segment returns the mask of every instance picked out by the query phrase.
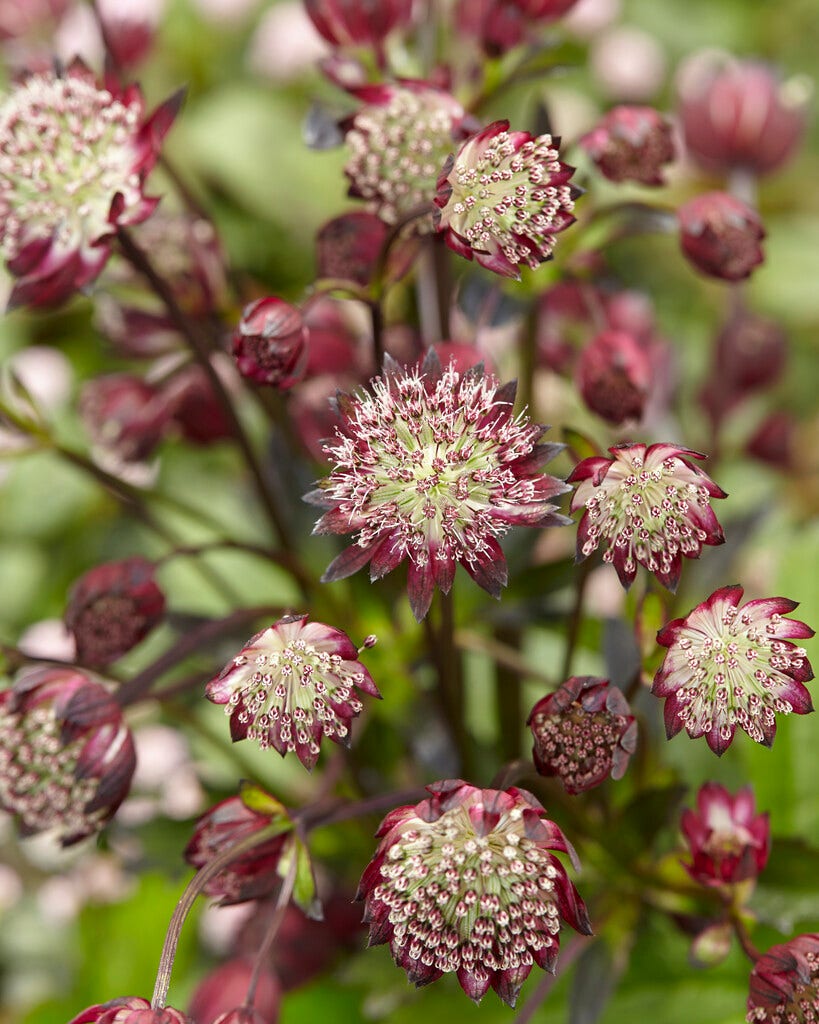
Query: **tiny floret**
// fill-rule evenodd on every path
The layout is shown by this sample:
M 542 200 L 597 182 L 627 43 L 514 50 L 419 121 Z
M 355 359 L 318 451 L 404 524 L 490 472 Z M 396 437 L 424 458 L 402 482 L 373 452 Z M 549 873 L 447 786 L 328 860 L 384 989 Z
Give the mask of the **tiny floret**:
M 448 593 L 458 562 L 487 591 L 497 598 L 507 579 L 506 562 L 497 539 L 512 525 L 545 526 L 570 522 L 555 511 L 554 498 L 569 489 L 563 482 L 539 471 L 563 446 L 538 443 L 546 428 L 530 422 L 526 414 L 513 415 L 515 384 L 502 386 L 479 366 L 460 374 L 451 361 L 444 371 L 436 355 L 430 351 L 422 369 L 400 368 L 390 361 L 382 377 L 373 380 L 369 391 L 338 398 L 341 423 L 324 450 L 335 468 L 306 499 L 329 510 L 316 523 L 315 533 L 356 534 L 355 543 L 333 562 L 324 575 L 324 581 L 343 579 L 369 563 L 371 579 L 380 579 L 407 558 L 409 599 L 419 622 L 428 612 L 435 586 Z
M 651 692 L 666 700 L 664 713 L 667 734 L 670 739 L 684 727 L 693 739 L 704 735 L 710 748 L 720 756 L 732 742 L 736 729 L 741 728 L 755 741 L 770 747 L 776 733 L 776 714 L 804 714 L 813 710 L 810 695 L 803 684 L 814 677 L 805 650 L 790 641 L 814 636 L 807 624 L 786 616 L 797 607 L 797 603 L 782 597 L 754 600 L 740 606 L 744 588 L 735 585 L 721 588 L 682 619 L 673 620 L 658 633 L 657 642 L 668 649 L 663 663 L 655 677 Z
M 368 671 L 358 659 L 359 652 L 344 632 L 321 623 L 308 622 L 306 614 L 285 617 L 253 637 L 236 657 L 207 685 L 206 694 L 211 701 L 225 706 L 233 741 L 252 738 L 264 749 L 271 746 L 283 756 L 293 751 L 309 770 L 316 764 L 322 736 L 348 746 L 352 719 L 358 716 L 363 706 L 355 690 L 381 697 Z
M 724 543 L 723 531 L 709 503 L 711 498 L 723 498 L 727 495 L 704 472 L 688 460 L 706 458 L 702 454 L 670 444 L 652 444 L 625 443 L 608 448 L 612 458 L 600 456 L 586 458 L 576 466 L 567 481 L 579 483 L 572 500 L 572 510 L 585 509 L 578 528 L 577 559 L 582 562 L 602 543 L 606 544 L 603 560 L 614 565 L 623 586 L 627 589 L 635 579 L 638 564 L 644 565 L 667 589 L 675 590 L 680 577 L 682 557 L 697 558 L 704 546 Z
M 386 816 L 378 832 L 381 842 L 359 885 L 358 898 L 365 901 L 365 920 L 370 926 L 370 946 L 389 942 L 393 957 L 417 986 L 427 984 L 447 973 L 455 973 L 464 992 L 478 1003 L 491 986 L 505 1003 L 513 1005 L 534 964 L 552 972 L 558 955 L 561 919 L 582 934 L 592 934 L 585 905 L 552 850 L 568 853 L 577 868 L 573 848 L 530 793 L 514 788 L 503 791 L 476 788 L 460 780 L 448 780 L 427 786 L 431 796 L 416 805 L 401 806 Z

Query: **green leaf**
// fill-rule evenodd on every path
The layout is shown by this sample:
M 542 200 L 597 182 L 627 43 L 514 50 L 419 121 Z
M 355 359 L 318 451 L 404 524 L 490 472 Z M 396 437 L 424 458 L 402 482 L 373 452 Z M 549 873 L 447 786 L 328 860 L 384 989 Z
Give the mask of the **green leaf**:
M 564 427 L 561 432 L 563 441 L 567 446 L 569 453 L 573 458 L 578 463 L 587 458 L 602 455 L 602 450 L 593 440 L 586 435 L 572 428 Z
M 280 818 L 288 818 L 285 806 L 259 786 L 246 780 L 240 784 L 239 794 L 242 803 L 251 810 L 267 817 L 273 822 Z
M 295 878 L 293 886 L 293 901 L 307 916 L 315 920 L 323 920 L 322 904 L 317 895 L 317 888 L 311 858 L 307 847 L 294 833 L 288 842 L 279 862 L 277 870 L 281 878 L 286 878 L 293 869 L 293 861 L 295 857 Z

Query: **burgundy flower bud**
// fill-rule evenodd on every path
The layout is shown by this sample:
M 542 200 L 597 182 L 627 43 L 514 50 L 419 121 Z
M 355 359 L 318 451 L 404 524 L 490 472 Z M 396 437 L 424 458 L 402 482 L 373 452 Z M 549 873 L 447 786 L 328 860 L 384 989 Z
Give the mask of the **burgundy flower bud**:
M 198 446 L 207 446 L 221 440 L 233 437 L 233 428 L 204 371 L 200 366 L 191 364 L 184 367 L 162 385 L 161 398 L 168 418 L 180 431 L 185 440 Z
M 808 1022 L 819 1019 L 819 933 L 801 934 L 785 943 L 773 946 L 757 960 L 751 972 L 746 1020 L 747 1024 L 790 1024 L 794 1022 Z
M 358 898 L 365 900 L 365 919 L 370 925 L 370 946 L 389 942 L 393 958 L 417 986 L 431 983 L 446 973 L 455 973 L 464 992 L 478 1003 L 491 986 L 503 1001 L 513 1006 L 519 991 L 534 965 L 553 972 L 559 949 L 560 919 L 584 935 L 592 933 L 585 905 L 553 850 L 568 853 L 578 868 L 573 850 L 560 829 L 545 816 L 545 810 L 529 792 L 515 788 L 505 790 L 479 789 L 459 780 L 447 780 L 427 786 L 430 796 L 416 805 L 401 806 L 386 816 L 377 833 L 381 841 L 360 882 Z
M 85 673 L 69 668 L 44 667 L 23 672 L 12 687 L 0 693 L 0 806 L 19 817 L 22 834 L 27 835 L 54 829 L 65 847 L 101 830 L 126 796 L 135 767 L 135 752 L 131 735 L 122 718 L 121 709 L 109 692 Z
M 784 368 L 787 355 L 787 339 L 780 324 L 762 317 L 743 312 L 733 317 L 721 331 L 716 344 L 716 374 L 719 381 L 729 384 L 734 390 L 742 393 L 767 387 L 775 383 Z
M 88 1008 L 75 1017 L 69 1024 L 193 1024 L 186 1015 L 170 1007 L 153 1009 L 148 1001 L 140 997 L 122 997 L 103 1004 L 99 1004 Z
M 756 174 L 768 174 L 782 167 L 796 150 L 806 127 L 808 89 L 797 79 L 785 83 L 772 68 L 758 61 L 733 59 L 726 54 L 700 54 L 693 57 L 680 76 L 679 110 L 686 147 L 693 158 L 708 172 L 726 173 L 740 167 Z
M 239 856 L 220 872 L 206 883 L 204 892 L 219 899 L 222 906 L 239 903 L 265 896 L 277 887 L 280 881 L 278 866 L 288 834 L 283 832 L 259 843 L 249 851 Z M 238 841 L 267 827 L 271 821 L 270 815 L 249 807 L 239 795 L 219 802 L 197 820 L 193 835 L 184 852 L 185 860 L 195 868 L 201 868 Z
M 706 886 L 733 884 L 757 877 L 766 865 L 770 850 L 770 827 L 767 813 L 756 815 L 752 787 L 746 786 L 733 796 L 721 785 L 709 781 L 700 788 L 697 795 L 697 812 L 687 808 L 682 815 L 681 828 L 690 849 L 692 862 L 682 864 L 694 880 Z
M 749 439 L 746 446 L 747 454 L 777 470 L 787 472 L 793 465 L 797 422 L 790 413 L 781 410 L 772 413 L 766 417 Z
M 102 667 L 115 661 L 134 647 L 158 624 L 164 614 L 165 598 L 155 581 L 153 564 L 140 556 L 98 566 L 86 573 L 72 587 L 65 615 L 66 628 L 74 635 L 78 661 L 93 667 Z
M 347 279 L 365 287 L 370 281 L 388 231 L 387 225 L 375 214 L 364 211 L 354 211 L 334 218 L 323 225 L 316 236 L 317 252 L 317 273 L 319 278 Z
M 454 19 L 459 33 L 475 38 L 487 54 L 494 56 L 502 54 L 521 43 L 526 33 L 527 25 L 525 17 L 519 8 L 508 0 L 458 0 Z
M 118 66 L 124 69 L 131 69 L 142 62 L 149 54 L 153 46 L 163 6 L 162 0 L 158 0 L 124 3 L 120 0 L 97 0 L 98 13 L 104 33 L 106 46 Z
M 540 700 L 533 708 L 527 721 L 534 737 L 533 756 L 536 768 L 541 775 L 559 777 L 568 794 L 576 794 L 600 785 L 609 776 L 617 781 L 624 775 L 631 755 L 636 748 L 637 725 L 628 703 L 620 690 L 605 679 L 593 677 L 571 677 L 557 690 Z
M 751 207 L 728 193 L 715 191 L 698 196 L 684 204 L 677 210 L 680 228 L 680 240 L 683 253 L 695 267 L 707 275 L 730 281 L 744 280 L 764 259 L 760 243 L 765 237 L 765 231 L 759 216 Z
M 511 0 L 511 4 L 516 7 L 528 18 L 533 21 L 551 21 L 556 20 L 566 14 L 574 7 L 578 0 Z
M 79 409 L 84 425 L 94 444 L 114 453 L 123 463 L 143 461 L 152 455 L 166 432 L 170 419 L 168 411 L 158 389 L 136 375 L 122 373 L 93 378 L 84 384 L 80 395 Z
M 244 377 L 257 383 L 276 387 L 283 390 L 292 386 L 303 374 L 306 366 L 308 334 L 301 311 L 275 296 L 254 300 L 244 309 L 241 320 L 233 335 L 232 348 L 237 367 Z
M 617 106 L 607 113 L 592 131 L 583 136 L 580 142 L 605 177 L 616 182 L 631 180 L 647 185 L 663 185 L 662 166 L 676 158 L 670 123 L 651 106 Z
M 407 27 L 412 19 L 413 0 L 304 0 L 307 13 L 318 31 L 327 41 L 336 46 L 346 46 L 357 45 L 381 47 L 388 34 L 395 29 Z
M 629 419 L 641 420 L 652 381 L 652 363 L 650 350 L 631 334 L 621 330 L 607 330 L 597 335 L 583 350 L 577 364 L 577 383 L 586 405 L 595 413 L 614 425 Z
M 269 970 L 263 969 L 259 976 L 253 1006 L 246 1006 L 247 993 L 254 965 L 253 958 L 235 958 L 222 964 L 206 976 L 198 985 L 191 999 L 188 1011 L 193 1024 L 214 1024 L 218 1021 L 227 1024 L 273 1024 L 278 1020 L 281 994 L 281 986 L 275 974 Z M 277 934 L 277 947 L 280 938 Z

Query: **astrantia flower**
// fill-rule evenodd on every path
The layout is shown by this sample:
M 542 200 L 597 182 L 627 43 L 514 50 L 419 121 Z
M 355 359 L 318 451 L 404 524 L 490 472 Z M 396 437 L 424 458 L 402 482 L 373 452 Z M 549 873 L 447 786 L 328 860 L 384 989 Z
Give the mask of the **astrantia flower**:
M 810 933 L 800 935 L 786 943 L 773 946 L 757 960 L 751 973 L 746 1019 L 747 1024 L 808 1024 L 819 1019 L 819 934 Z
M 431 215 L 439 175 L 456 142 L 464 137 L 463 123 L 466 114 L 459 102 L 446 92 L 420 82 L 406 81 L 399 84 L 368 85 L 354 90 L 354 95 L 365 104 L 350 120 L 346 133 L 346 141 L 352 153 L 344 169 L 350 181 L 350 195 L 367 200 L 368 208 L 388 224 L 392 224 L 419 207 L 429 205 Z M 417 222 L 421 230 L 432 231 L 432 222 L 430 217 Z
M 671 124 L 653 107 L 622 105 L 614 108 L 603 117 L 593 130 L 582 137 L 580 143 L 605 177 L 616 182 L 631 180 L 647 185 L 663 185 L 662 167 L 675 158 Z
M 574 169 L 560 161 L 557 146 L 559 141 L 548 134 L 535 137 L 524 131 L 510 131 L 508 121 L 496 121 L 468 139 L 444 168 L 438 182 L 434 216 L 437 229 L 444 233 L 447 244 L 457 253 L 503 276 L 520 277 L 520 266 L 535 267 L 552 256 L 556 234 L 574 222 L 573 209 L 577 191 L 568 184 Z
M 692 863 L 683 862 L 684 867 L 695 881 L 707 886 L 736 883 L 756 878 L 766 865 L 770 850 L 770 827 L 767 813 L 756 815 L 752 787 L 743 787 L 734 797 L 719 783 L 708 782 L 700 788 L 697 795 L 697 811 L 686 809 L 682 814 L 681 827 L 691 852 Z
M 293 751 L 307 768 L 312 768 L 318 757 L 321 738 L 325 736 L 338 743 L 348 744 L 351 721 L 364 707 L 355 693 L 356 688 L 375 697 L 380 695 L 368 671 L 358 659 L 359 651 L 344 632 L 321 623 L 307 622 L 307 615 L 293 615 L 284 618 L 254 636 L 241 651 L 206 688 L 206 696 L 215 703 L 225 705 L 233 740 L 255 739 L 263 749 L 273 746 L 282 756 Z M 368 638 L 364 646 L 370 646 L 375 640 Z
M 284 829 L 281 834 L 262 840 L 249 851 L 236 857 L 231 863 L 206 883 L 204 891 L 209 895 L 220 899 L 221 904 L 228 905 L 264 897 L 277 887 L 281 880 L 277 870 L 284 846 L 289 837 Z M 197 820 L 193 835 L 184 852 L 185 860 L 199 870 L 239 841 L 259 832 L 270 825 L 272 817 L 248 806 L 240 795 L 220 801 Z
M 246 306 L 232 337 L 233 357 L 242 376 L 259 384 L 272 386 L 283 390 L 289 388 L 303 375 L 307 359 L 307 345 L 308 333 L 301 311 L 283 300 L 273 296 L 257 299 Z
M 669 739 L 684 727 L 692 738 L 705 735 L 709 747 L 720 756 L 730 744 L 738 726 L 758 742 L 770 747 L 776 734 L 776 712 L 803 714 L 813 711 L 810 695 L 803 684 L 814 676 L 805 651 L 790 641 L 814 636 L 814 631 L 803 622 L 785 617 L 797 607 L 797 603 L 782 597 L 753 600 L 740 607 L 744 588 L 735 585 L 721 588 L 682 619 L 674 619 L 658 633 L 657 642 L 669 650 L 653 682 L 652 693 L 665 699 L 665 724 Z
M 723 498 L 727 495 L 702 471 L 688 460 L 706 458 L 702 454 L 667 443 L 653 444 L 626 443 L 609 448 L 612 457 L 596 456 L 585 459 L 575 467 L 567 481 L 580 483 L 572 499 L 572 511 L 586 507 L 578 528 L 577 558 L 582 561 L 604 541 L 607 546 L 602 559 L 614 565 L 623 586 L 628 588 L 635 578 L 638 563 L 646 567 L 667 588 L 675 590 L 681 571 L 682 557 L 698 558 L 704 545 L 717 545 L 724 541 L 723 531 L 709 503 L 710 498 Z
M 748 205 L 729 193 L 714 191 L 697 196 L 680 206 L 677 212 L 680 231 L 680 243 L 683 254 L 698 270 L 709 276 L 733 282 L 746 279 L 764 259 L 761 243 L 767 234 L 758 213 Z
M 182 98 L 178 94 L 145 119 L 143 96 L 135 85 L 119 91 L 110 86 L 100 86 L 91 72 L 78 60 L 62 73 L 51 72 L 31 75 L 0 102 L 0 250 L 12 275 L 17 279 L 9 304 L 55 305 L 95 279 L 110 255 L 112 239 L 118 228 L 145 220 L 159 201 L 144 194 L 144 181 L 158 157 L 161 142 L 172 123 Z
M 501 386 L 479 366 L 461 375 L 451 362 L 444 371 L 435 353 L 429 353 L 422 370 L 398 368 L 394 363 L 385 364 L 385 375 L 372 381 L 371 390 L 338 399 L 342 422 L 325 451 L 336 468 L 306 499 L 329 509 L 316 524 L 315 533 L 356 533 L 355 544 L 339 556 L 325 572 L 324 581 L 341 580 L 369 563 L 371 580 L 380 579 L 408 558 L 408 597 L 419 622 L 427 614 L 435 585 L 447 594 L 459 562 L 480 586 L 497 598 L 507 579 L 506 562 L 497 539 L 512 525 L 545 526 L 570 522 L 555 512 L 554 498 L 569 489 L 563 482 L 539 471 L 563 446 L 537 443 L 546 428 L 530 423 L 526 415 L 513 416 L 515 384 Z
M 23 672 L 13 687 L 0 693 L 0 806 L 19 817 L 23 835 L 54 829 L 65 847 L 97 832 L 113 814 L 127 793 L 135 766 L 135 753 L 131 734 L 123 721 L 119 705 L 104 687 L 84 673 L 68 668 L 45 667 Z
M 170 1007 L 153 1008 L 148 1000 L 140 997 L 122 997 L 103 1004 L 99 1004 L 88 1008 L 71 1020 L 68 1024 L 192 1024 L 189 1018 L 181 1012 Z
M 533 756 L 538 773 L 545 776 L 558 776 L 569 794 L 577 794 L 601 784 L 610 774 L 613 779 L 622 778 L 636 746 L 637 732 L 636 722 L 621 691 L 604 679 L 593 677 L 571 677 L 561 687 L 538 702 L 531 711 L 527 723 L 531 728 L 534 741 Z
M 360 45 L 374 45 L 380 49 L 386 36 L 394 29 L 407 26 L 412 18 L 413 0 L 325 0 L 305 0 L 305 10 L 321 35 L 332 44 L 341 46 Z
M 455 972 L 462 989 L 477 1003 L 491 986 L 504 1001 L 512 1005 L 533 964 L 552 971 L 559 951 L 560 918 L 584 935 L 592 933 L 585 906 L 560 861 L 549 850 L 568 852 L 577 867 L 572 846 L 530 793 L 514 788 L 503 791 L 476 788 L 460 780 L 447 780 L 426 787 L 432 796 L 416 804 L 397 808 L 384 819 L 377 834 L 382 840 L 362 877 L 357 898 L 365 900 L 365 919 L 370 925 L 370 945 L 389 942 L 394 959 L 416 985 L 428 984 L 445 974 Z

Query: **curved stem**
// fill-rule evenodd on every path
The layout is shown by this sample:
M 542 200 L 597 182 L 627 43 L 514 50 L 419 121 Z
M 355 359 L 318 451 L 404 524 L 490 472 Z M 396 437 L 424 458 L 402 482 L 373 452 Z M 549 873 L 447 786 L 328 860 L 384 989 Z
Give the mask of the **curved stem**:
M 756 964 L 762 955 L 753 943 L 744 921 L 736 908 L 732 908 L 730 915 L 730 922 L 733 928 L 735 934 L 742 949 L 752 964 Z

